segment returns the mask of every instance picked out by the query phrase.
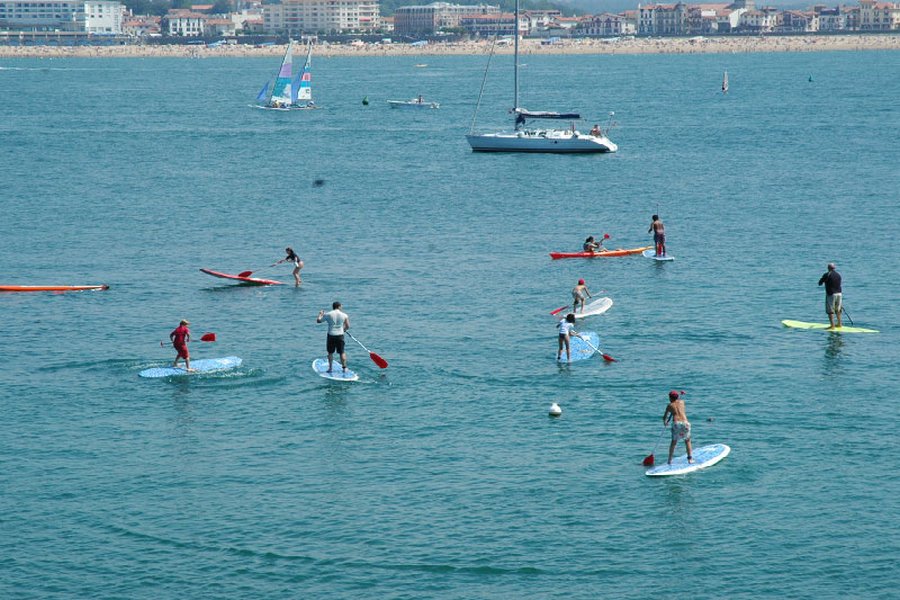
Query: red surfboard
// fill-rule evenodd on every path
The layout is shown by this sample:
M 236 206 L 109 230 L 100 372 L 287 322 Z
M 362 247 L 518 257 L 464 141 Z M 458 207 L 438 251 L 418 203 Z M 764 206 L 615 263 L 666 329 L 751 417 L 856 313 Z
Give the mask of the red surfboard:
M 200 271 L 209 275 L 220 278 L 232 280 L 252 285 L 282 285 L 285 283 L 275 280 L 247 277 L 242 277 L 238 275 L 224 273 L 208 269 L 201 268 Z

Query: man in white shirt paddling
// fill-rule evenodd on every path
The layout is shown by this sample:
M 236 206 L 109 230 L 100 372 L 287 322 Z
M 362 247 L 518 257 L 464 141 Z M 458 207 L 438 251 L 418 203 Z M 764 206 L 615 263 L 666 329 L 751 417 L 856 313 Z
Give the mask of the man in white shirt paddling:
M 318 315 L 316 322 L 320 323 L 324 321 L 328 324 L 327 342 L 326 345 L 328 361 L 328 373 L 332 373 L 333 357 L 333 353 L 337 352 L 340 357 L 343 370 L 347 371 L 347 360 L 345 350 L 344 332 L 349 329 L 350 323 L 348 315 L 341 310 L 342 304 L 338 301 L 334 301 L 332 305 L 332 310 L 326 313 L 325 310 L 321 310 Z

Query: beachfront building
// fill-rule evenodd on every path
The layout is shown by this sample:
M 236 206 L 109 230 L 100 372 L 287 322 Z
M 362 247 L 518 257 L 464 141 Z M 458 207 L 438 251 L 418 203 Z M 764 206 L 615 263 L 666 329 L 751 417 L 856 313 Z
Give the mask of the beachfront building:
M 756 33 L 769 33 L 775 31 L 780 24 L 781 12 L 777 9 L 773 7 L 765 7 L 758 10 L 748 10 L 741 15 L 738 29 L 742 31 Z
M 165 35 L 176 37 L 202 37 L 205 33 L 205 26 L 206 16 L 200 13 L 193 12 L 187 9 L 172 9 L 161 19 L 161 29 Z
M 379 29 L 380 25 L 379 5 L 378 0 L 284 0 L 279 4 L 263 5 L 263 19 L 266 33 L 295 35 L 313 33 L 373 32 Z
M 514 35 L 516 30 L 515 21 L 515 17 L 513 13 L 497 13 L 499 14 L 482 15 L 478 14 L 462 15 L 459 21 L 459 27 L 471 35 L 478 36 L 492 36 L 496 35 L 509 36 Z M 524 36 L 526 32 L 526 27 L 520 17 L 518 30 L 520 36 Z
M 602 13 L 603 14 L 594 15 L 581 22 L 575 34 L 591 37 L 616 37 L 626 35 L 634 35 L 636 32 L 636 23 L 634 19 L 629 19 L 626 15 L 622 14 Z
M 874 0 L 860 0 L 859 5 L 860 15 L 859 29 L 863 31 L 887 31 L 900 29 L 900 4 L 896 3 L 892 3 L 878 2 Z
M 786 10 L 781 14 L 781 21 L 777 28 L 778 31 L 784 33 L 802 33 L 815 32 L 819 31 L 819 15 L 813 11 L 808 11 Z
M 459 28 L 461 16 L 480 15 L 500 15 L 499 6 L 495 6 L 483 4 L 477 5 L 461 5 L 442 2 L 435 2 L 427 5 L 417 6 L 405 6 L 397 8 L 394 14 L 394 32 L 399 35 L 429 35 L 445 29 Z
M 127 17 L 123 24 L 123 34 L 127 36 L 135 38 L 152 37 L 161 35 L 161 30 L 160 26 L 161 20 L 160 16 L 141 15 L 137 16 Z
M 117 1 L 102 0 L 56 1 L 30 0 L 0 0 L 0 29 L 14 30 L 84 32 L 94 34 L 122 35 L 125 16 L 125 6 Z
M 829 8 L 821 5 L 813 8 L 818 17 L 819 31 L 828 31 L 826 32 L 842 31 L 847 28 L 847 21 L 845 12 L 839 7 Z

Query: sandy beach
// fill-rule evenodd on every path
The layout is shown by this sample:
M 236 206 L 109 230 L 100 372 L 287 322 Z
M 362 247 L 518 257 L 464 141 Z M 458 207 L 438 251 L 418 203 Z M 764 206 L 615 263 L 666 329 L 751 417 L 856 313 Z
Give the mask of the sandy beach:
M 900 35 L 859 34 L 855 35 L 829 35 L 681 38 L 643 38 L 608 40 L 592 39 L 563 40 L 554 45 L 542 45 L 538 39 L 523 40 L 520 44 L 521 54 L 690 54 L 713 53 L 794 52 L 881 50 L 900 50 Z M 284 52 L 284 45 L 260 47 L 241 45 L 224 45 L 211 48 L 195 45 L 125 45 L 117 46 L 0 46 L 0 58 L 122 57 L 253 57 L 276 56 Z M 424 46 L 413 46 L 405 44 L 318 45 L 315 52 L 317 56 L 427 56 L 486 54 L 490 50 L 491 41 L 478 41 L 437 43 Z M 497 46 L 497 54 L 512 54 L 512 46 Z

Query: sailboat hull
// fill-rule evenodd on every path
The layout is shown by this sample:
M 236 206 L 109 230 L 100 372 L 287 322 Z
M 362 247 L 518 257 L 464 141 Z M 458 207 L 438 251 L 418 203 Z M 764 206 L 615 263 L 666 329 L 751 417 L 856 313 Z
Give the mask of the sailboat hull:
M 616 144 L 604 136 L 583 135 L 578 133 L 573 134 L 569 131 L 551 130 L 528 132 L 523 131 L 508 133 L 476 134 L 467 135 L 467 140 L 474 152 L 517 152 L 540 153 L 607 153 L 616 152 L 618 148 Z

